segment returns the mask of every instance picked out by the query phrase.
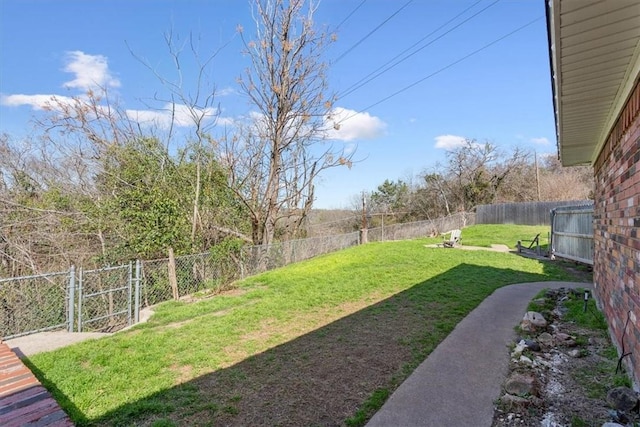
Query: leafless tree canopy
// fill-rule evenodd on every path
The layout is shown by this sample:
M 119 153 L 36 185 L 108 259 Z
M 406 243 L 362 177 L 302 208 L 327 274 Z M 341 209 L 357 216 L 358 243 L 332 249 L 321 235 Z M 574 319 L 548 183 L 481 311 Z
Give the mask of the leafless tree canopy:
M 323 169 L 348 164 L 351 159 L 321 143 L 326 132 L 325 123 L 331 112 L 334 97 L 329 94 L 325 75 L 326 65 L 322 59 L 328 35 L 315 29 L 313 19 L 315 4 L 301 0 L 286 1 L 278 0 L 266 0 L 254 2 L 255 35 L 247 36 L 244 29 L 239 29 L 250 65 L 237 81 L 255 110 L 249 123 L 241 127 L 238 133 L 228 138 L 224 153 L 229 168 L 232 172 L 230 184 L 247 208 L 251 215 L 253 243 L 270 244 L 279 230 L 285 238 L 296 235 L 312 206 L 314 195 L 314 180 Z
M 408 191 L 404 188 L 406 184 L 401 179 L 396 182 L 387 180 L 371 194 L 374 212 L 383 212 L 386 208 L 375 201 L 393 199 L 395 214 L 386 221 L 402 221 L 420 219 L 433 219 L 461 211 L 470 212 L 478 205 L 511 202 L 570 200 L 583 200 L 593 197 L 593 175 L 590 167 L 585 166 L 568 168 L 562 167 L 556 157 L 538 156 L 533 152 L 517 148 L 510 151 L 501 150 L 495 144 L 488 142 L 480 143 L 475 140 L 467 140 L 464 145 L 448 152 L 445 164 L 436 164 L 411 181 Z

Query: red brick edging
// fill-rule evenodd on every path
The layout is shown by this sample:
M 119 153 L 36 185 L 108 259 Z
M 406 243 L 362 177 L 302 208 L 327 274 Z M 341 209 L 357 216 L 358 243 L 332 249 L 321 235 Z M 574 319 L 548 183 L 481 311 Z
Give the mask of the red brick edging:
M 7 427 L 16 427 L 28 425 L 47 427 L 69 427 L 74 425 L 66 414 L 32 373 L 6 344 L 0 342 L 0 426 Z

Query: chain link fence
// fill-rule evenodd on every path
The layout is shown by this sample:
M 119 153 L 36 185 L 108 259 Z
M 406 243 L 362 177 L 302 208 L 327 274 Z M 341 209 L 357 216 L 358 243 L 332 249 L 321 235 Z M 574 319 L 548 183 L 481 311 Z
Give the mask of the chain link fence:
M 241 278 L 242 265 L 241 260 L 231 254 L 225 257 L 215 256 L 209 253 L 202 253 L 175 257 L 175 261 L 169 258 L 146 261 L 142 261 L 140 277 L 141 282 L 140 293 L 140 303 L 142 307 L 149 307 L 161 302 L 198 292 L 206 289 L 214 291 L 221 291 L 230 287 L 233 282 Z
M 359 231 L 347 234 L 294 240 L 267 245 L 257 246 L 251 246 L 243 248 L 242 265 L 242 277 L 253 275 L 266 271 L 308 259 L 320 255 L 341 250 L 359 244 Z
M 68 329 L 69 319 L 68 313 L 69 303 L 69 292 L 70 272 L 63 272 L 5 279 L 0 279 L 0 337 L 9 337 L 21 335 L 27 332 L 33 333 L 56 329 Z
M 368 229 L 368 240 L 372 242 L 377 241 L 382 241 L 405 240 L 430 236 L 436 236 L 454 229 L 460 229 L 475 224 L 475 213 L 458 213 L 450 216 L 436 219 L 407 223 L 395 224 Z
M 214 293 L 231 288 L 236 280 L 317 256 L 360 244 L 360 232 L 346 234 L 295 240 L 260 246 L 245 246 L 236 250 L 206 253 L 135 262 L 127 265 L 85 271 L 72 269 L 65 272 L 18 278 L 0 279 L 0 336 L 6 339 L 26 334 L 56 329 L 65 329 L 71 331 L 93 331 L 112 332 L 137 322 L 139 309 L 206 290 Z M 368 241 L 398 240 L 423 237 L 474 224 L 474 214 L 457 214 L 446 218 L 368 229 Z

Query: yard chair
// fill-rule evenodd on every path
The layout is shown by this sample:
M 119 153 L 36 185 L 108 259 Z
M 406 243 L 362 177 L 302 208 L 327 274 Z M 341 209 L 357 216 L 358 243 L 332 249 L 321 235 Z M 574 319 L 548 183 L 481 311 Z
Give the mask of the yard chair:
M 453 247 L 460 244 L 461 238 L 461 230 L 457 229 L 450 231 L 449 233 L 445 233 L 445 235 L 443 238 L 443 244 L 442 242 L 443 247 Z M 447 239 L 446 235 L 448 234 L 450 235 Z

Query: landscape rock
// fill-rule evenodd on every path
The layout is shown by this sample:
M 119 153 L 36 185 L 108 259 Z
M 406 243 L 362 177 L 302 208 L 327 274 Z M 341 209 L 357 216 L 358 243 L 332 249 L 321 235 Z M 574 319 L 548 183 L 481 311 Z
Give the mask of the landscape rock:
M 526 398 L 509 394 L 504 394 L 500 399 L 501 404 L 510 411 L 515 410 L 520 410 L 527 407 L 529 405 L 529 401 Z M 508 415 L 513 415 L 512 413 Z
M 556 344 L 568 347 L 575 347 L 577 344 L 576 340 L 575 342 L 575 337 L 561 332 L 557 332 L 555 335 Z
M 631 389 L 627 387 L 617 387 L 610 390 L 607 394 L 607 400 L 610 405 L 614 408 L 621 411 L 625 411 L 625 412 L 634 410 L 638 405 L 638 395 Z
M 534 366 L 542 366 L 547 368 L 551 368 L 553 365 L 549 362 L 541 358 L 536 358 L 534 362 Z
M 529 366 L 533 365 L 533 361 L 529 358 L 527 356 L 521 355 L 519 361 L 524 364 Z
M 566 352 L 571 357 L 575 358 L 579 358 L 582 357 L 582 353 L 580 350 L 576 349 Z
M 525 315 L 522 321 L 520 326 L 523 331 L 530 332 L 534 332 L 546 328 L 547 324 L 546 320 L 542 314 L 534 311 L 528 311 Z
M 625 407 L 626 411 L 606 408 L 612 406 L 604 393 L 596 399 L 585 394 L 590 390 L 582 388 L 574 376 L 588 374 L 590 370 L 596 371 L 605 363 L 610 366 L 611 361 L 603 359 L 604 352 L 610 344 L 610 340 L 598 331 L 583 328 L 566 319 L 565 309 L 559 301 L 572 294 L 568 290 L 552 291 L 548 293 L 554 296 L 557 311 L 553 311 L 550 302 L 537 301 L 541 308 L 548 321 L 545 328 L 515 339 L 515 346 L 518 350 L 517 357 L 512 357 L 509 367 L 511 373 L 503 385 L 503 395 L 497 402 L 492 427 L 556 427 L 574 425 L 582 425 L 612 427 L 640 427 L 640 412 L 636 411 L 640 403 L 640 393 L 636 394 L 631 393 Z M 539 352 L 532 352 L 524 340 L 535 341 L 543 349 Z M 516 381 L 515 372 L 525 377 L 529 376 L 528 381 Z M 576 348 L 576 340 L 579 335 L 580 346 Z M 580 422 L 572 425 L 574 418 Z M 528 364 L 528 360 L 533 360 L 532 366 Z M 627 410 L 634 405 L 636 410 Z M 579 292 L 578 296 L 583 297 L 583 292 Z
M 626 425 L 630 420 L 628 416 L 624 412 L 617 410 L 609 410 L 609 413 L 610 421 L 624 425 Z
M 530 340 L 525 339 L 524 341 L 527 348 L 535 352 L 539 352 L 541 351 L 541 347 L 540 346 L 536 341 Z
M 512 359 L 518 359 L 522 354 L 522 353 L 527 346 L 524 340 L 519 340 L 511 354 Z
M 552 315 L 558 318 L 562 318 L 567 312 L 569 310 L 565 308 L 567 307 L 561 307 L 563 306 L 555 308 L 552 312 Z
M 543 332 L 537 337 L 537 341 L 543 345 L 545 346 L 549 346 L 553 345 L 553 336 L 547 332 Z
M 518 373 L 513 373 L 507 380 L 505 384 L 505 391 L 509 394 L 517 396 L 523 396 L 528 395 L 537 396 L 538 394 L 536 378 L 531 375 L 522 374 Z
M 545 297 L 551 299 L 556 299 L 562 290 L 563 291 L 565 290 L 562 288 L 560 289 L 550 289 L 545 292 Z

